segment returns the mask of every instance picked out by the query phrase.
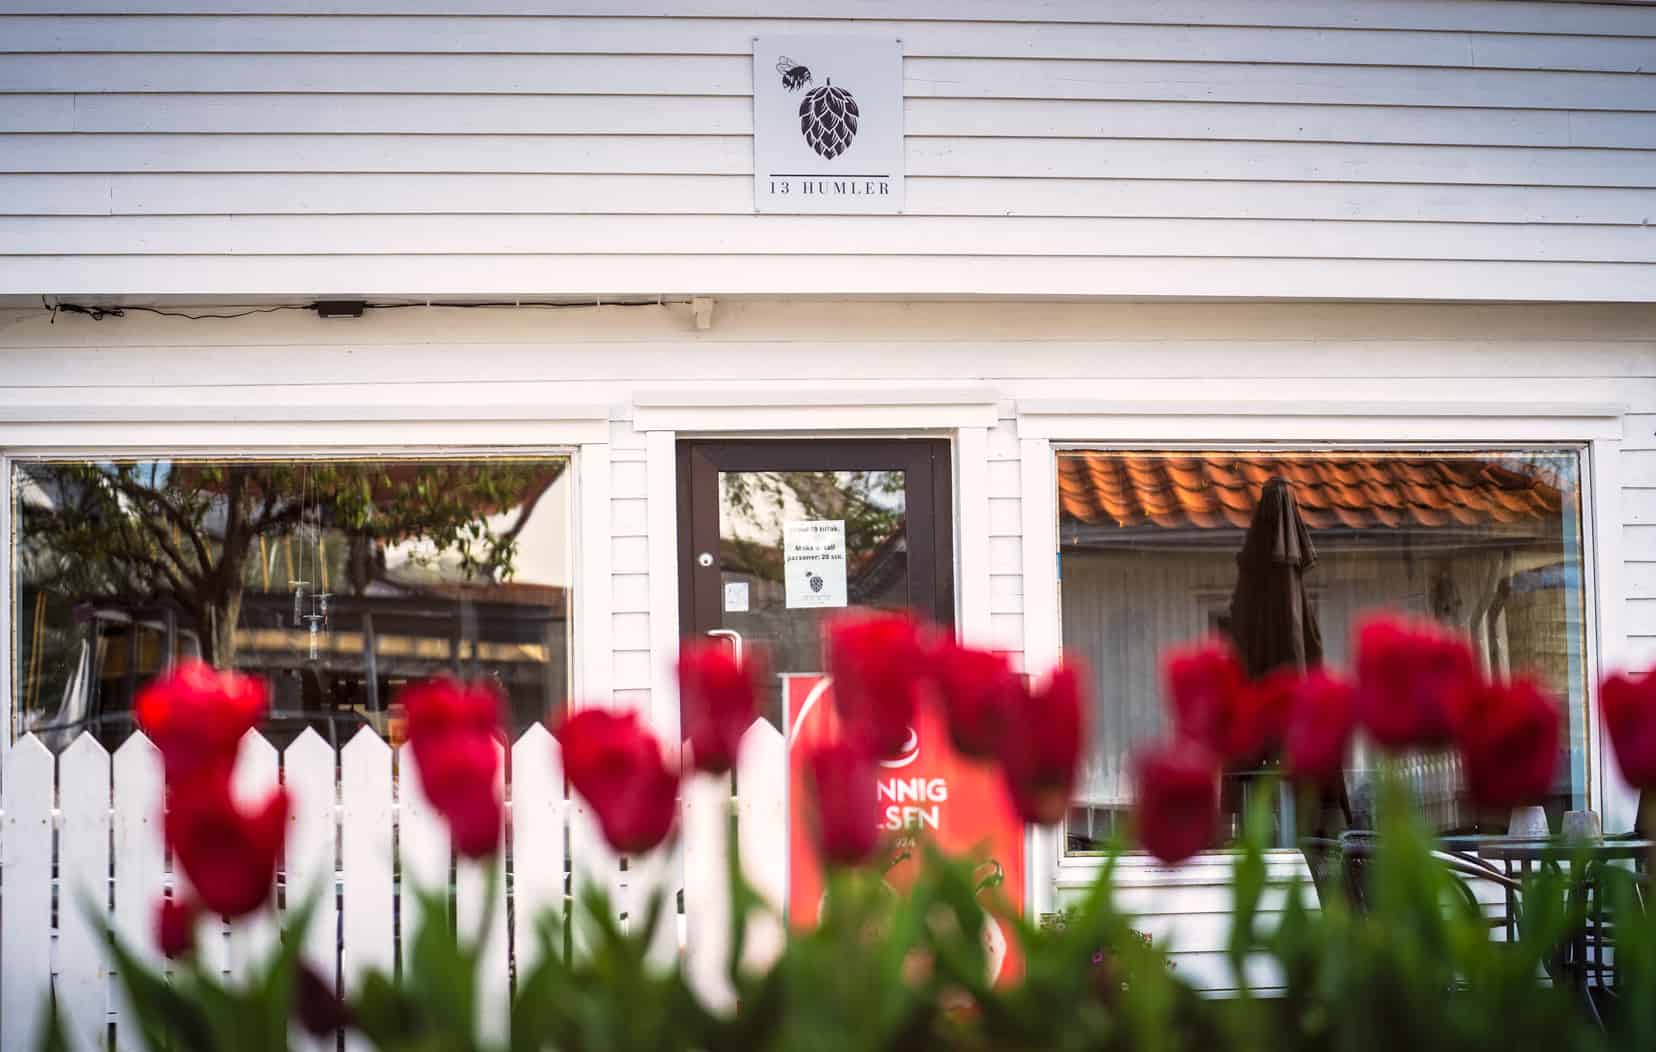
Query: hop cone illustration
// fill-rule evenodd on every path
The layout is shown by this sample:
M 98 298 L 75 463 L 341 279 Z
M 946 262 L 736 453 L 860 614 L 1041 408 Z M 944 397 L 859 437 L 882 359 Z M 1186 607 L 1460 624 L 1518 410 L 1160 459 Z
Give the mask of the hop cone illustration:
M 857 131 L 860 111 L 852 94 L 845 89 L 833 86 L 830 78 L 824 86 L 813 89 L 805 95 L 798 111 L 801 123 L 801 133 L 812 149 L 825 159 L 832 159 L 845 151 L 850 145 Z

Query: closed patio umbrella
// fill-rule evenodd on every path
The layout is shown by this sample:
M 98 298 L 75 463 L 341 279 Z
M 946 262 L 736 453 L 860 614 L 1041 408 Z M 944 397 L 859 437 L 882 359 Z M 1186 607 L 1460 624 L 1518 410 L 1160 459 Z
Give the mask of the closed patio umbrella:
M 1266 481 L 1237 558 L 1238 575 L 1230 606 L 1230 632 L 1250 677 L 1258 677 L 1279 666 L 1292 665 L 1301 669 L 1319 665 L 1322 658 L 1322 636 L 1305 591 L 1304 574 L 1316 564 L 1316 551 L 1287 480 L 1274 475 Z

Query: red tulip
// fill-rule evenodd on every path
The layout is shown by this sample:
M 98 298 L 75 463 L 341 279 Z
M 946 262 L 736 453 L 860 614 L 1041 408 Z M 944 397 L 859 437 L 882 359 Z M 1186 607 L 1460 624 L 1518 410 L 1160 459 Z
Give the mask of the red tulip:
M 196 903 L 178 898 L 163 898 L 157 904 L 155 920 L 157 943 L 162 953 L 169 959 L 178 959 L 192 952 L 195 947 L 195 927 L 200 911 Z
M 408 741 L 424 794 L 447 824 L 456 851 L 464 857 L 478 859 L 494 856 L 501 842 L 504 808 L 498 776 L 501 697 L 495 687 L 486 681 L 463 684 L 448 678 L 436 678 L 404 687 L 395 699 L 406 711 Z
M 1606 730 L 1623 776 L 1633 788 L 1656 789 L 1656 668 L 1640 676 L 1617 673 L 1606 677 L 1600 685 L 1600 705 Z
M 661 746 L 631 712 L 621 713 L 588 707 L 568 717 L 556 733 L 562 750 L 564 768 L 572 786 L 594 810 L 606 840 L 618 853 L 639 854 L 650 850 L 667 838 L 676 812 L 678 778 L 664 763 Z
M 428 800 L 445 821 L 455 850 L 463 857 L 477 859 L 492 857 L 499 850 L 502 834 L 504 811 L 499 775 L 501 761 L 499 747 L 493 736 L 474 733 L 456 733 L 415 753 L 416 765 L 421 786 Z
M 307 962 L 301 961 L 297 968 L 293 990 L 293 1014 L 308 1033 L 321 1037 L 329 1037 L 342 1028 L 351 1025 L 353 1017 L 350 1007 L 340 997 L 332 984 L 321 975 Z
M 691 761 L 698 770 L 714 774 L 725 774 L 735 766 L 742 737 L 759 716 L 755 685 L 761 677 L 750 665 L 738 662 L 728 647 L 716 641 L 688 643 L 681 650 L 677 664 L 684 738 L 688 744 Z
M 1356 703 L 1360 721 L 1381 746 L 1391 749 L 1439 746 L 1449 741 L 1452 732 L 1450 705 L 1452 697 L 1482 679 L 1476 658 L 1466 641 L 1432 622 L 1410 621 L 1382 615 L 1364 622 L 1358 630 L 1356 642 Z
M 1154 747 L 1135 753 L 1133 765 L 1136 779 L 1135 829 L 1143 847 L 1166 864 L 1177 864 L 1213 844 L 1219 818 L 1219 759 L 1204 746 L 1188 739 Z
M 824 861 L 832 865 L 853 866 L 867 862 L 877 851 L 880 839 L 877 788 L 877 771 L 874 760 L 862 748 L 847 742 L 826 742 L 814 746 L 806 757 L 807 772 L 814 791 L 814 834 Z
M 200 661 L 187 659 L 156 679 L 139 692 L 134 707 L 137 723 L 161 753 L 168 786 L 174 788 L 199 775 L 229 777 L 242 737 L 257 724 L 267 710 L 268 696 L 265 681 L 232 671 L 221 672 Z
M 1341 777 L 1348 747 L 1357 724 L 1353 701 L 1354 691 L 1350 684 L 1322 671 L 1313 671 L 1300 680 L 1293 693 L 1290 720 L 1284 740 L 1284 761 L 1291 778 L 1310 784 L 1329 785 Z
M 1022 682 L 1004 654 L 963 646 L 948 637 L 936 649 L 933 656 L 933 669 L 952 744 L 963 756 L 985 758 L 995 755 L 1007 725 L 1016 716 L 1024 694 Z
M 1285 665 L 1258 679 L 1246 682 L 1235 695 L 1228 716 L 1221 725 L 1217 739 L 1212 745 L 1224 760 L 1237 763 L 1253 762 L 1283 743 L 1292 714 L 1294 699 L 1302 680 L 1300 669 Z
M 1172 652 L 1164 661 L 1164 676 L 1174 729 L 1178 735 L 1200 742 L 1221 752 L 1228 739 L 1249 737 L 1247 727 L 1232 727 L 1239 719 L 1239 707 L 1247 677 L 1233 649 L 1225 643 L 1213 640 L 1193 648 Z
M 1505 809 L 1540 802 L 1551 788 L 1559 756 L 1560 708 L 1533 680 L 1516 679 L 1506 684 L 1476 683 L 1464 687 L 1453 699 L 1454 731 L 1469 791 L 1474 800 L 1487 807 Z
M 847 735 L 882 759 L 900 755 L 910 737 L 919 700 L 929 685 L 929 664 L 920 624 L 908 615 L 880 614 L 871 616 L 853 615 L 835 619 L 828 628 L 827 656 L 836 707 L 844 721 Z
M 255 912 L 270 896 L 285 835 L 289 803 L 286 790 L 278 787 L 257 807 L 248 811 L 232 797 L 227 779 L 195 779 L 187 792 L 173 792 L 165 819 L 166 842 L 205 909 L 231 919 Z
M 1016 811 L 1025 822 L 1048 825 L 1058 822 L 1064 815 L 1072 794 L 1083 747 L 1084 709 L 1080 669 L 1073 663 L 1060 664 L 1040 687 L 1025 696 L 1015 719 L 1006 726 L 998 751 L 1003 778 Z

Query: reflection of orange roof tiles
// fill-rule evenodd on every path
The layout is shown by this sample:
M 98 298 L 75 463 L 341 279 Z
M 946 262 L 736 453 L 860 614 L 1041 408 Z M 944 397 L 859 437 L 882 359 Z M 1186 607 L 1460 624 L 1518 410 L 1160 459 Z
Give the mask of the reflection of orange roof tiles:
M 1402 457 L 1350 454 L 1310 456 L 1220 453 L 1161 456 L 1150 453 L 1064 452 L 1058 466 L 1061 514 L 1065 520 L 1100 525 L 1218 528 L 1247 526 L 1265 480 L 1278 474 L 1290 481 L 1309 528 L 1344 526 L 1348 528 L 1472 526 L 1515 523 L 1527 519 L 1555 519 L 1563 511 L 1564 499 L 1549 470 L 1475 457 Z

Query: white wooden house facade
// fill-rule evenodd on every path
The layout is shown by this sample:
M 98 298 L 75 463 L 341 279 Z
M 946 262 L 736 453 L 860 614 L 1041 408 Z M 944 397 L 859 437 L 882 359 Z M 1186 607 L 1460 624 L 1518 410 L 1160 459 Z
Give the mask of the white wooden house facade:
M 678 721 L 670 668 L 681 634 L 681 440 L 941 439 L 949 445 L 952 617 L 962 637 L 1006 650 L 1037 674 L 1062 650 L 1056 459 L 1062 449 L 1564 448 L 1578 452 L 1585 676 L 1656 661 L 1656 20 L 1651 4 L 1457 0 L 896 0 L 636 3 L 631 0 L 0 0 L 0 467 L 49 456 L 551 454 L 568 457 L 569 698 L 642 710 L 669 733 Z M 906 207 L 902 215 L 757 215 L 752 192 L 752 38 L 775 33 L 881 33 L 903 39 Z M 1224 853 L 1171 871 L 1138 860 L 1126 868 L 1127 899 L 1195 974 L 1223 989 Z M 1027 906 L 1049 912 L 1096 873 L 1098 859 L 1031 831 Z M 1580 796 L 1614 828 L 1628 827 L 1632 806 L 1585 703 Z M 53 304 L 227 314 L 338 299 L 419 305 L 324 321 L 306 308 L 198 321 L 131 310 L 98 320 Z M 0 561 L 0 695 L 15 730 L 19 616 L 9 560 Z M 5 887 L 13 895 L 12 763 L 6 764 Z M 675 858 L 672 878 L 696 901 L 697 867 Z M 14 537 L 9 491 L 0 536 Z

